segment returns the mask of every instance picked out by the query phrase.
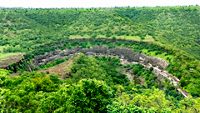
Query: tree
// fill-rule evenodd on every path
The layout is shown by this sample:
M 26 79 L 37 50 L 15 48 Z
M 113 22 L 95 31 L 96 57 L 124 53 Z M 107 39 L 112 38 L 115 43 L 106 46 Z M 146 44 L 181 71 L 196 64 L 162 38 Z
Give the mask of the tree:
M 96 80 L 97 79 L 82 79 L 82 80 L 78 82 L 78 84 L 72 86 L 70 89 L 72 91 L 69 99 L 71 104 L 72 104 L 75 111 L 88 112 L 106 112 L 106 107 L 110 102 L 110 98 L 113 97 L 113 93 L 112 89 L 108 86 L 107 85 L 105 82 Z
M 171 107 L 171 103 L 165 97 L 165 95 L 163 91 L 156 89 L 147 89 L 149 90 L 144 90 L 143 93 L 140 94 L 136 93 L 131 94 L 125 93 L 125 92 L 120 95 L 113 100 L 112 103 L 113 104 L 108 105 L 108 110 L 111 112 L 126 112 L 124 113 L 137 112 L 171 112 L 173 107 Z

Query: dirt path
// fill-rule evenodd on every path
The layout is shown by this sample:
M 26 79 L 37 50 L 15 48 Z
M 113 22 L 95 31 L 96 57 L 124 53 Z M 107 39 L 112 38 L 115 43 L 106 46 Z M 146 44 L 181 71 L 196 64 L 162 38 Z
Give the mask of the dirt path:
M 79 55 L 75 55 L 75 56 L 64 62 L 55 66 L 49 68 L 44 70 L 39 70 L 39 72 L 49 73 L 52 74 L 56 74 L 60 75 L 62 79 L 64 79 L 70 76 L 70 73 L 73 62 L 80 57 Z

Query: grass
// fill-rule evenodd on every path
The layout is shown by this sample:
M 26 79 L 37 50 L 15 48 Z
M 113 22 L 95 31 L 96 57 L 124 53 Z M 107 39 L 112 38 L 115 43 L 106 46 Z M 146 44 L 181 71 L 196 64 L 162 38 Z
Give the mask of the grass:
M 0 53 L 2 53 L 4 49 L 5 49 L 9 46 L 0 46 Z
M 5 53 L 2 51 L 8 47 L 10 46 L 0 46 L 0 60 L 8 58 L 8 57 L 20 54 L 21 53 Z
M 0 60 L 2 60 L 12 56 L 20 54 L 21 53 L 0 53 Z
M 52 74 L 56 74 L 60 75 L 60 77 L 64 79 L 65 78 L 70 76 L 70 72 L 73 64 L 75 60 L 79 59 L 80 55 L 77 55 L 64 62 L 59 64 L 52 67 L 50 67 L 46 69 L 39 70 L 39 72 L 42 72 Z
M 5 68 L 10 65 L 18 62 L 23 59 L 23 55 L 25 54 L 22 53 L 0 53 L 0 68 Z
M 169 55 L 165 52 L 164 52 L 161 54 L 155 54 L 158 52 L 154 51 L 148 51 L 147 49 L 144 49 L 143 48 L 142 53 L 147 54 L 147 55 L 156 57 L 161 58 L 169 62 L 172 61 L 173 61 L 174 57 L 173 55 Z
M 138 36 L 119 36 L 115 38 L 117 39 L 121 39 L 130 40 L 137 41 L 141 41 L 141 38 Z
M 115 36 L 115 39 L 120 39 L 129 40 L 138 41 L 151 42 L 155 42 L 154 38 L 152 36 L 148 35 L 143 38 L 145 39 L 140 38 L 142 37 L 136 36 L 129 36 L 123 35 L 125 36 L 121 35 L 123 36 Z M 97 35 L 96 37 L 92 37 L 87 35 L 82 36 L 80 35 L 70 35 L 69 39 L 70 38 L 71 39 L 75 39 L 90 38 L 113 38 L 111 37 L 107 37 L 104 35 Z
M 145 36 L 143 41 L 148 42 L 154 42 L 155 41 L 153 37 L 149 35 Z

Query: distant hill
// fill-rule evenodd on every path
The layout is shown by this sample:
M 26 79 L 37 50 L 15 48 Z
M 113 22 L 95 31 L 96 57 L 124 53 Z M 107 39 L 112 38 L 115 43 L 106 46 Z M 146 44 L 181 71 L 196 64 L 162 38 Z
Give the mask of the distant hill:
M 34 44 L 38 44 L 38 43 L 38 39 L 43 39 L 39 41 L 39 43 L 45 43 L 55 39 L 55 37 L 60 38 L 67 38 L 71 36 L 92 37 L 104 37 L 131 36 L 138 36 L 142 39 L 144 39 L 146 35 L 151 36 L 158 42 L 163 44 L 168 47 L 171 46 L 185 51 L 200 60 L 200 46 L 199 42 L 200 34 L 200 6 L 190 6 L 186 7 L 166 7 L 144 8 L 110 8 L 106 9 L 102 8 L 96 9 L 15 9 L 0 9 L 0 22 L 1 27 L 0 32 L 0 44 L 3 45 L 6 43 L 10 45 L 16 46 L 17 45 L 23 48 L 18 51 L 28 51 L 30 47 L 23 46 L 25 45 Z M 22 43 L 14 42 L 17 40 L 21 40 Z

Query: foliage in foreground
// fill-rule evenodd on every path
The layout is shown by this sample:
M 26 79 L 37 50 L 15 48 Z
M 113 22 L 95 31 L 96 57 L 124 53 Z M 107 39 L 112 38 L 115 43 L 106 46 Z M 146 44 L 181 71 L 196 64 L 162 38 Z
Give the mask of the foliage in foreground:
M 0 105 L 1 112 L 55 112 L 59 113 L 64 112 L 107 112 L 114 113 L 119 112 L 123 113 L 136 112 L 136 113 L 141 112 L 190 112 L 198 113 L 200 109 L 200 99 L 191 97 L 183 99 L 183 98 L 177 101 L 176 98 L 165 93 L 165 91 L 159 89 L 154 87 L 148 87 L 149 83 L 147 80 L 147 86 L 143 86 L 139 84 L 133 84 L 128 81 L 126 77 L 122 74 L 116 74 L 120 69 L 117 59 L 105 58 L 96 58 L 83 56 L 77 60 L 73 66 L 72 71 L 72 77 L 65 80 L 60 79 L 55 75 L 50 75 L 42 73 L 32 72 L 28 72 L 24 73 L 19 76 L 10 76 L 8 71 L 4 70 L 0 71 Z M 145 73 L 137 72 L 142 76 L 146 76 Z M 138 66 L 132 69 L 137 71 Z
M 11 78 L 7 76 L 1 76 L 1 80 L 4 79 L 1 85 L 0 94 L 0 98 L 1 107 L 0 105 L 1 112 L 64 112 L 128 112 L 172 112 L 173 110 L 180 111 L 199 112 L 199 105 L 200 99 L 195 99 L 190 98 L 181 100 L 175 107 L 175 103 L 167 99 L 163 91 L 156 89 L 147 89 L 141 90 L 133 88 L 128 91 L 132 93 L 126 93 L 125 88 L 120 85 L 108 86 L 106 82 L 101 81 L 94 79 L 83 79 L 76 83 L 69 84 L 65 81 L 59 79 L 55 76 L 32 73 L 28 73 L 16 78 Z M 28 75 L 30 77 L 24 77 Z

